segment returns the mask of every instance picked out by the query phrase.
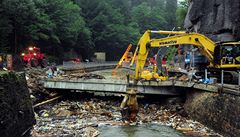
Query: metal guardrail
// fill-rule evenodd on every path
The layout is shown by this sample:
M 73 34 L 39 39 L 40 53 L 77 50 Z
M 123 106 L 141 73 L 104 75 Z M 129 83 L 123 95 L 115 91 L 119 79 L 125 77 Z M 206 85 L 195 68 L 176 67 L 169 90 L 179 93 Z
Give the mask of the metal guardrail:
M 234 85 L 226 84 L 224 82 L 224 70 L 222 70 L 221 73 L 221 80 L 220 89 L 221 87 L 220 91 L 226 93 L 228 93 L 240 96 L 240 70 L 238 73 L 238 85 Z
M 238 90 L 240 93 L 240 70 L 238 73 Z

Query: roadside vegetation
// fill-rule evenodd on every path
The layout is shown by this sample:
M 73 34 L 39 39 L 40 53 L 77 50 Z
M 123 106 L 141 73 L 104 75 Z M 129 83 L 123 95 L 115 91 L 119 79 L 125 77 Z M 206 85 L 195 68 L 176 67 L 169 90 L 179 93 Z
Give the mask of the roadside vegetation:
M 129 43 L 136 44 L 137 40 L 145 30 L 150 29 L 157 30 L 161 29 L 170 30 L 175 27 L 182 26 L 186 11 L 186 1 L 182 2 L 177 2 L 177 0 L 93 0 L 12 0 L 2 0 L 0 3 L 0 47 L 1 53 L 11 53 L 20 54 L 24 48 L 30 45 L 35 45 L 41 48 L 41 51 L 54 58 L 62 59 L 72 52 L 82 56 L 84 58 L 92 58 L 94 51 L 102 51 L 107 53 L 107 58 L 112 60 L 120 58 L 121 54 Z

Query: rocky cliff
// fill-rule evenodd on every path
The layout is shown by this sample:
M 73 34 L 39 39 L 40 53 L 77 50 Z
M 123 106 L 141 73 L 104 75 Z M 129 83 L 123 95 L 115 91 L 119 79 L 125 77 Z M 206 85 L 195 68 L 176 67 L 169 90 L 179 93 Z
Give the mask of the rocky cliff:
M 189 30 L 192 30 L 196 32 L 202 33 L 206 35 L 215 41 L 231 41 L 240 40 L 240 1 L 238 0 L 189 0 L 189 7 L 187 15 L 185 20 L 184 27 Z

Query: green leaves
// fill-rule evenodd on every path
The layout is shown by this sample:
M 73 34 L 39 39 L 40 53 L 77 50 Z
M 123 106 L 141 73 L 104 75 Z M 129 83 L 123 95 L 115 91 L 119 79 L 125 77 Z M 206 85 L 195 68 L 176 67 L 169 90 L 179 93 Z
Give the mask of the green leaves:
M 149 30 L 157 30 L 165 28 L 167 23 L 166 22 L 165 17 L 164 19 L 165 12 L 163 8 L 164 6 L 164 1 L 162 0 L 157 0 L 156 2 L 152 1 L 148 3 L 146 2 L 144 2 L 139 5 L 134 7 L 131 12 L 132 19 L 133 23 L 135 21 L 138 25 L 140 29 L 141 33 L 144 33 L 144 31 Z M 158 4 L 159 5 L 154 5 L 154 4 Z
M 12 24 L 11 26 L 11 21 L 8 17 L 3 14 L 0 14 L 0 19 L 1 17 L 0 24 L 0 50 L 2 53 L 6 53 L 9 50 L 8 39 L 9 34 L 12 32 L 13 28 Z M 2 13 L 1 8 L 2 8 L 0 5 L 0 13 Z
M 176 17 L 175 13 L 176 7 L 176 0 L 151 0 L 147 1 L 143 0 L 1 0 L 0 3 L 0 50 L 1 48 L 8 52 L 20 51 L 30 43 L 34 43 L 40 47 L 45 53 L 62 58 L 63 56 L 63 52 L 72 50 L 85 58 L 90 58 L 93 54 L 94 51 L 102 51 L 107 53 L 107 57 L 109 60 L 118 59 L 129 43 L 137 44 L 138 40 L 143 32 L 149 29 L 155 30 L 172 28 L 176 22 Z M 178 22 L 181 22 L 186 7 L 180 5 L 177 14 L 181 16 L 178 18 Z
M 83 19 L 80 15 L 80 8 L 72 2 L 68 0 L 56 0 L 54 1 L 50 0 L 46 0 L 42 3 L 38 3 L 40 4 L 38 6 L 42 8 L 41 10 L 46 14 L 48 15 L 50 21 L 53 25 L 53 33 L 55 41 L 56 39 L 60 39 L 56 41 L 62 43 L 64 43 L 64 42 L 68 43 L 72 43 L 74 45 L 76 41 L 81 28 L 83 28 L 85 24 L 84 20 Z
M 1 37 L 0 46 L 6 46 L 10 48 L 10 52 L 16 51 L 20 52 L 23 47 L 26 47 L 28 43 L 36 43 L 40 47 L 44 49 L 44 45 L 50 47 L 48 51 L 52 51 L 50 50 L 57 47 L 53 45 L 63 46 L 61 47 L 65 48 L 72 47 L 76 46 L 78 40 L 78 36 L 84 31 L 81 30 L 86 30 L 86 24 L 84 19 L 81 15 L 81 11 L 80 7 L 69 0 L 10 0 L 2 0 L 0 7 L 0 16 L 4 20 L 0 20 L 0 32 L 5 32 Z
M 188 7 L 188 0 L 183 0 L 185 1 L 181 1 L 178 5 L 177 12 L 176 11 L 177 17 L 177 26 L 179 27 L 183 27 L 183 22 L 184 24 L 185 17 L 187 13 Z

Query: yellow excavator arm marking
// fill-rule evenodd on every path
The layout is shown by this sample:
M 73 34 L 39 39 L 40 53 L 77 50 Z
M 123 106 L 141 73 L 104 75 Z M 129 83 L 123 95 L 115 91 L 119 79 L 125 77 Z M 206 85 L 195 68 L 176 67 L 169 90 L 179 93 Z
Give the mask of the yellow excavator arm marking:
M 204 56 L 206 56 L 210 63 L 210 65 L 208 66 L 213 66 L 216 68 L 223 68 L 228 67 L 230 66 L 225 66 L 225 67 L 213 64 L 214 56 L 213 58 L 214 52 L 214 50 L 216 46 L 215 42 L 203 35 L 198 33 L 194 33 L 181 31 L 155 31 L 147 30 L 140 39 L 138 43 L 138 61 L 135 70 L 135 80 L 138 80 L 144 68 L 145 63 L 148 55 L 148 48 L 162 47 L 167 46 L 181 45 L 184 44 L 195 45 L 200 51 Z M 176 36 L 172 36 L 164 38 L 155 39 L 151 39 L 150 34 L 152 33 L 158 34 L 169 35 L 173 34 Z M 229 67 L 233 67 L 232 65 Z M 237 44 L 239 44 L 238 41 Z

